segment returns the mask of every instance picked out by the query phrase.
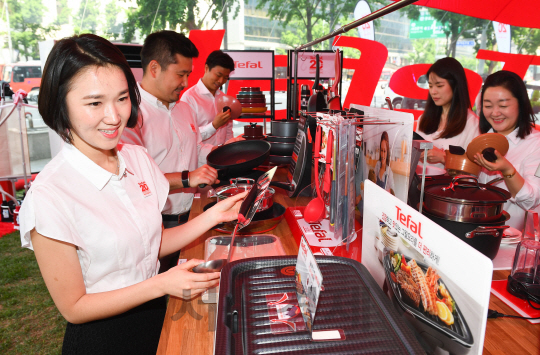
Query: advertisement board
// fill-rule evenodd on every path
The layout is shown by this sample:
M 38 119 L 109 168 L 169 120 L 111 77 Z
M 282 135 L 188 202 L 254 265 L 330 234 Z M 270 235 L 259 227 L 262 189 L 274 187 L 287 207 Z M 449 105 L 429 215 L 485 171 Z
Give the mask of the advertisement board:
M 483 350 L 493 266 L 491 260 L 458 238 L 400 200 L 367 179 L 364 193 L 366 201 L 364 207 L 362 253 L 362 262 L 385 293 L 392 301 L 397 311 L 402 313 L 411 327 L 416 329 L 425 342 L 431 347 L 427 353 L 481 354 Z
M 433 18 L 430 14 L 428 9 L 422 8 L 420 11 L 420 15 L 419 20 L 411 20 L 409 30 L 409 39 L 418 39 L 441 38 L 446 38 L 446 34 L 444 32 L 445 25 Z
M 235 70 L 230 74 L 230 78 L 238 79 L 243 78 L 272 79 L 274 71 L 274 56 L 273 51 L 223 51 L 226 53 L 234 60 Z

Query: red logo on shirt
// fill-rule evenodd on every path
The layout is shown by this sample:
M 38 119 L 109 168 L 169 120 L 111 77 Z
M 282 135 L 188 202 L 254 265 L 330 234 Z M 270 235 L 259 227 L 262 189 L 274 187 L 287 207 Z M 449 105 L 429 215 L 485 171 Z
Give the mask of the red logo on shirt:
M 138 183 L 144 196 L 147 196 L 151 194 L 151 192 L 147 184 L 143 181 Z
M 193 123 L 190 123 L 190 125 L 192 129 L 193 133 L 196 133 L 196 131 L 195 127 Z

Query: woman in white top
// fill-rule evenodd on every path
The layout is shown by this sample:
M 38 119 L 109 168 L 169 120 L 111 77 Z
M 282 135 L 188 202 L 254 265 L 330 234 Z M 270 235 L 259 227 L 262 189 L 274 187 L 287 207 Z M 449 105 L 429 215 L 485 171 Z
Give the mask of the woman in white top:
M 380 148 L 380 155 L 379 159 L 376 164 L 375 168 L 376 180 L 377 185 L 394 195 L 395 195 L 393 188 L 394 186 L 393 173 L 390 167 L 390 151 L 389 138 L 388 134 L 385 130 L 381 135 Z
M 429 92 L 424 113 L 418 120 L 417 132 L 426 140 L 433 142 L 434 148 L 428 151 L 427 162 L 439 168 L 444 169 L 445 159 L 445 152 L 451 144 L 466 149 L 471 140 L 480 134 L 478 127 L 478 117 L 470 110 L 471 106 L 465 72 L 462 66 L 456 59 L 448 57 L 439 60 L 433 64 L 427 72 L 429 87 Z
M 501 176 L 503 180 L 493 185 L 509 191 L 512 196 L 503 208 L 511 217 L 507 224 L 519 230 L 523 229 L 525 214 L 527 210 L 540 209 L 540 177 L 534 176 L 540 164 L 540 132 L 535 130 L 534 113 L 523 81 L 517 74 L 507 71 L 499 71 L 487 77 L 482 90 L 482 111 L 480 117 L 480 129 L 482 133 L 496 132 L 506 136 L 509 144 L 509 149 L 506 155 L 502 156 L 496 151 L 497 160 L 493 162 L 488 161 L 479 152 L 475 157 L 475 162 L 483 167 L 479 177 L 480 182 L 488 182 Z
M 140 98 L 135 79 L 122 53 L 108 41 L 95 35 L 88 34 L 63 39 L 56 43 L 47 59 L 42 78 L 39 111 L 47 125 L 65 140 L 64 148 L 40 173 L 26 196 L 20 213 L 22 246 L 33 249 L 46 285 L 58 309 L 68 322 L 63 347 L 63 354 L 155 354 L 165 313 L 165 294 L 188 299 L 219 283 L 219 273 L 197 274 L 187 271 L 202 260 L 192 260 L 158 275 L 159 257 L 169 254 L 185 246 L 219 222 L 233 220 L 237 215 L 242 196 L 220 203 L 195 219 L 179 227 L 162 230 L 160 211 L 164 206 L 170 185 L 143 147 L 117 145 L 123 129 L 136 125 Z

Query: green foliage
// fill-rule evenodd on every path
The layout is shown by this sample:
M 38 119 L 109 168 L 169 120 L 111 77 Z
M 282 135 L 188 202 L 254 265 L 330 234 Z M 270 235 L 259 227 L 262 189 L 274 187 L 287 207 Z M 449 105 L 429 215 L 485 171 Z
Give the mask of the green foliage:
M 540 45 L 540 29 L 534 29 L 518 27 L 512 27 L 511 32 L 512 40 L 518 48 L 518 53 L 522 53 L 525 52 L 526 54 L 535 55 Z
M 120 7 L 117 6 L 115 1 L 113 0 L 106 5 L 105 10 L 105 23 L 106 29 L 105 31 L 108 36 L 112 37 L 116 40 L 119 37 L 122 30 L 122 24 L 117 24 L 117 16 L 120 11 Z
M 38 59 L 39 55 L 38 42 L 44 40 L 46 35 L 56 28 L 53 26 L 42 26 L 43 18 L 46 9 L 41 0 L 8 0 L 8 9 L 10 17 L 11 35 L 13 48 L 20 50 L 22 55 L 28 58 Z M 5 35 L 7 31 L 2 30 L 2 34 Z
M 304 35 L 298 35 L 298 38 L 305 37 L 305 42 L 299 44 L 307 43 L 331 32 L 330 28 L 333 30 L 335 26 L 340 22 L 336 21 L 344 16 L 348 17 L 349 13 L 353 12 L 356 4 L 358 0 L 291 0 L 287 1 L 277 0 L 260 0 L 256 8 L 267 8 L 270 19 L 280 21 L 284 27 L 290 24 L 297 23 L 300 25 L 296 28 L 302 28 L 306 31 Z M 316 26 L 326 21 L 327 24 L 325 32 L 317 36 L 318 30 Z M 293 40 L 293 37 L 287 40 Z
M 55 25 L 59 26 L 63 24 L 65 24 L 69 22 L 69 17 L 71 14 L 71 10 L 68 5 L 67 0 L 56 0 L 56 8 L 57 16 L 55 21 Z
M 21 247 L 19 233 L 15 232 L 0 238 L 0 354 L 60 354 L 66 322 L 55 306 L 43 281 L 33 252 Z
M 197 0 L 160 0 L 141 0 L 136 0 L 137 5 L 137 9 L 132 9 L 127 12 L 128 19 L 124 24 L 124 30 L 125 42 L 131 42 L 133 39 L 137 30 L 144 36 L 156 31 L 166 29 L 168 24 L 170 29 L 175 30 L 178 26 L 181 32 L 188 32 L 193 29 L 200 29 L 207 17 L 217 20 L 221 18 L 227 19 L 229 11 L 233 13 L 233 19 L 237 16 L 240 7 L 236 5 L 236 0 L 227 0 L 225 10 L 221 13 L 225 3 L 220 0 L 210 0 L 212 6 L 207 13 L 201 13 Z M 198 16 L 203 18 L 197 21 Z
M 434 40 L 430 39 L 416 39 L 411 41 L 414 50 L 412 52 L 408 53 L 407 58 L 414 64 L 431 63 L 435 63 L 436 53 L 436 45 Z
M 99 2 L 90 0 L 86 1 L 81 1 L 80 7 L 77 13 L 74 17 L 75 33 L 90 33 L 97 34 L 97 30 L 101 27 L 102 23 L 102 16 L 100 15 Z

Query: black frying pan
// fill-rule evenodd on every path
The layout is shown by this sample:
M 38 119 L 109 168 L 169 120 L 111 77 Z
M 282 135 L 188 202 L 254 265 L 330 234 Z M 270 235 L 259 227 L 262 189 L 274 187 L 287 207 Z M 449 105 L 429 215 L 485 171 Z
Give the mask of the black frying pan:
M 262 140 L 248 140 L 244 141 L 240 141 L 224 145 L 210 152 L 207 157 L 207 164 L 212 167 L 227 175 L 234 174 L 240 174 L 250 170 L 262 164 L 269 156 L 271 146 L 269 142 Z

